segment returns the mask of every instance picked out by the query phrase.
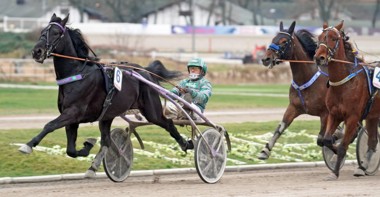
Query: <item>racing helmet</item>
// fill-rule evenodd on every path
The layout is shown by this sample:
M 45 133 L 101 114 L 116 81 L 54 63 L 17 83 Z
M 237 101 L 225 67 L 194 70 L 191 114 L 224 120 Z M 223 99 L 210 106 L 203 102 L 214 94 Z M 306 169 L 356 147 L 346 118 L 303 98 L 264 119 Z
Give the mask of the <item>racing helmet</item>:
M 192 80 L 196 80 L 200 79 L 206 75 L 207 71 L 207 66 L 205 62 L 199 58 L 195 58 L 191 60 L 190 60 L 187 66 L 189 75 L 189 78 Z M 191 74 L 190 71 L 190 67 L 200 67 L 201 69 L 201 70 L 200 74 Z

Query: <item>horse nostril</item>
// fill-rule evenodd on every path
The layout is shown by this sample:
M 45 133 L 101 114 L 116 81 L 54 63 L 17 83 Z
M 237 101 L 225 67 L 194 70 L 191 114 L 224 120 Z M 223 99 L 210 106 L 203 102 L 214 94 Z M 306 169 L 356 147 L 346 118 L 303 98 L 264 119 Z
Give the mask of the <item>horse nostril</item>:
M 37 50 L 37 55 L 41 55 L 42 54 L 42 50 L 40 49 Z
M 265 58 L 261 59 L 263 63 L 264 62 L 269 62 L 270 60 L 270 58 L 268 56 L 267 58 L 263 59 Z
M 320 61 L 324 61 L 325 59 L 326 58 L 322 56 L 320 57 L 319 58 Z

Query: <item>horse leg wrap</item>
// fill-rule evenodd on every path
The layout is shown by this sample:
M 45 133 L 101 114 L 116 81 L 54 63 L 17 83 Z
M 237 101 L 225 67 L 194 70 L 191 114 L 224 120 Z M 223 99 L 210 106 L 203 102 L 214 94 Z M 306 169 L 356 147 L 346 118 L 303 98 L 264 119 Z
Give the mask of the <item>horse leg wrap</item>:
M 364 159 L 361 164 L 361 166 L 363 169 L 364 170 L 368 169 L 369 164 L 372 156 L 373 154 L 373 150 L 369 150 L 364 157 Z
M 286 124 L 285 122 L 281 122 L 277 128 L 273 136 L 270 140 L 267 145 L 267 147 L 270 151 L 274 146 L 274 145 L 277 140 L 282 134 L 286 128 Z
M 268 158 L 270 155 L 270 150 L 267 148 L 263 148 L 261 152 L 262 153 L 266 154 Z
M 97 154 L 93 161 L 91 165 L 92 168 L 97 171 L 98 170 L 102 160 L 105 156 L 105 155 L 108 151 L 108 147 L 103 146 L 105 147 L 101 148 L 103 150 Z

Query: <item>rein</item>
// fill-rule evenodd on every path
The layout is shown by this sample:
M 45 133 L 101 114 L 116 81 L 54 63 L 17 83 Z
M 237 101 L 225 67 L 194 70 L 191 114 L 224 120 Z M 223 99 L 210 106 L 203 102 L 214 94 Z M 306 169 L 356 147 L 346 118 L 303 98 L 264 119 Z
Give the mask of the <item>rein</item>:
M 97 61 L 93 61 L 81 58 L 80 58 L 69 56 L 62 55 L 54 53 L 51 53 L 51 55 L 59 57 L 63 57 L 64 58 L 77 60 L 82 61 L 86 61 L 96 63 L 108 65 L 123 67 L 130 68 L 143 71 L 153 75 L 160 78 L 177 88 L 183 93 L 184 93 L 184 89 L 179 87 L 176 85 L 172 83 L 166 79 L 160 76 L 145 69 L 141 68 L 139 68 L 131 66 L 115 64 L 102 62 Z
M 303 61 L 295 60 L 291 60 L 277 59 L 277 61 L 293 62 L 296 63 L 316 63 L 313 61 Z M 332 61 L 343 63 L 352 64 L 356 65 L 355 64 L 354 62 L 345 61 L 343 60 L 331 59 L 331 61 Z

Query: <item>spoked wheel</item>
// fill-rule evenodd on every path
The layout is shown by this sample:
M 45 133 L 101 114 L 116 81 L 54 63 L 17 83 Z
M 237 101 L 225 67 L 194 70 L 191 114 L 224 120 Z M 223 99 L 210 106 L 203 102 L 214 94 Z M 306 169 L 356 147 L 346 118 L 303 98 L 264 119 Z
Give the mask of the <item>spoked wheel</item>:
M 322 149 L 323 158 L 327 167 L 332 171 L 334 170 L 337 162 L 337 157 L 332 150 L 325 146 L 323 146 Z M 340 166 L 340 170 L 344 165 L 346 157 L 344 157 Z M 342 128 L 339 125 L 336 131 L 337 132 L 343 132 Z M 341 139 L 336 140 L 334 144 L 335 145 L 337 145 L 341 142 L 342 138 L 339 138 Z
M 127 132 L 120 128 L 116 128 L 111 131 L 111 143 L 107 153 L 104 159 L 103 158 L 103 163 L 104 169 L 107 175 L 112 181 L 117 182 L 121 182 L 125 180 L 129 175 L 132 167 L 133 159 L 133 148 L 131 140 Z
M 358 135 L 356 149 L 357 161 L 359 166 L 361 166 L 363 161 L 364 161 L 366 153 L 368 149 L 368 134 L 365 128 L 362 128 Z M 378 142 L 376 148 L 377 151 L 373 153 L 369 165 L 368 163 L 368 167 L 365 171 L 365 175 L 375 175 L 378 170 L 380 166 L 380 143 L 378 138 Z
M 226 166 L 227 154 L 224 141 L 222 141 L 219 148 L 219 142 L 221 135 L 216 129 L 212 128 L 208 128 L 202 132 L 203 137 L 204 136 L 205 140 L 201 136 L 198 139 L 195 147 L 195 151 L 194 158 L 197 172 L 200 177 L 204 182 L 209 183 L 215 183 L 220 180 L 224 172 Z M 213 148 L 217 152 L 216 156 L 212 157 L 212 154 L 209 149 L 207 143 Z M 207 142 L 206 144 L 205 139 Z

